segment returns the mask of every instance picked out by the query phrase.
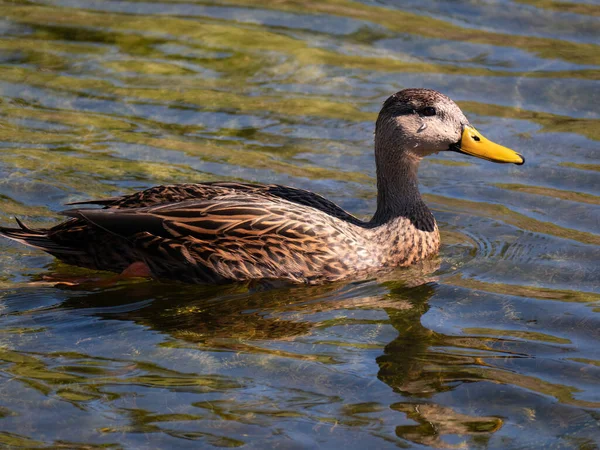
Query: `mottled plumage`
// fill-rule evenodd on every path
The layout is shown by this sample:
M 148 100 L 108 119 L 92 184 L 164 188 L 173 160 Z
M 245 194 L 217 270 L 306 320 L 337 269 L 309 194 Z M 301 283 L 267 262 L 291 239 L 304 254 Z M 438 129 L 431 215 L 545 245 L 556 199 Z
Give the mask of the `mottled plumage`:
M 126 196 L 71 204 L 96 204 L 104 208 L 77 208 L 64 212 L 70 219 L 50 229 L 30 229 L 18 221 L 19 228 L 0 228 L 0 233 L 7 237 L 41 249 L 68 263 L 89 268 L 121 272 L 137 261 L 145 263 L 155 277 L 202 283 L 268 279 L 312 284 L 371 273 L 387 268 L 409 265 L 438 251 L 439 233 L 433 217 L 419 195 L 416 177 L 418 161 L 429 153 L 447 149 L 460 142 L 462 130 L 468 123 L 456 105 L 442 94 L 427 90 L 404 90 L 386 100 L 377 122 L 375 151 L 378 177 L 378 209 L 371 221 L 361 221 L 330 201 L 312 192 L 285 186 L 225 182 L 158 186 Z M 441 125 L 430 119 L 430 111 L 419 113 L 425 107 L 436 107 Z M 429 127 L 433 131 L 417 136 Z

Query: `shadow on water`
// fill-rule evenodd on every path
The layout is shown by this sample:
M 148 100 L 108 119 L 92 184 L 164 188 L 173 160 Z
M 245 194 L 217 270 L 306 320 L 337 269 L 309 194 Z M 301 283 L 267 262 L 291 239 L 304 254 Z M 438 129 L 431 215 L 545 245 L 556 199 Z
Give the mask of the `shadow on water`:
M 560 420 L 549 433 L 556 436 L 571 433 L 592 436 L 600 418 L 594 411 L 600 408 L 600 401 L 579 401 L 573 388 L 506 366 L 510 360 L 532 360 L 535 348 L 511 338 L 443 334 L 423 325 L 431 303 L 445 288 L 428 275 L 440 265 L 434 261 L 407 271 L 397 271 L 380 280 L 310 287 L 220 286 L 190 286 L 152 282 L 127 283 L 110 287 L 88 286 L 64 289 L 61 302 L 50 307 L 46 314 L 79 313 L 98 324 L 117 321 L 145 328 L 144 335 L 157 331 L 162 338 L 152 340 L 159 353 L 149 358 L 159 363 L 145 362 L 129 357 L 91 356 L 105 350 L 97 340 L 90 354 L 67 350 L 48 353 L 4 351 L 0 359 L 13 365 L 6 371 L 48 398 L 57 397 L 88 413 L 96 401 L 120 413 L 122 425 L 101 428 L 103 433 L 158 433 L 177 438 L 200 440 L 219 446 L 238 446 L 248 442 L 248 427 L 273 427 L 279 421 L 304 419 L 317 424 L 339 424 L 346 428 L 367 427 L 371 436 L 381 439 L 387 422 L 404 422 L 394 427 L 398 442 L 386 435 L 384 439 L 402 447 L 407 441 L 437 448 L 454 448 L 458 443 L 469 448 L 488 447 L 495 433 L 524 413 L 531 419 Z M 340 367 L 346 379 L 348 358 L 342 349 L 350 348 L 377 363 L 372 379 L 361 373 L 369 387 L 377 377 L 396 394 L 365 395 L 364 401 L 355 401 L 354 389 L 337 389 L 335 377 L 320 375 L 323 379 L 305 379 L 296 373 L 310 365 L 335 368 Z M 125 398 L 136 392 L 142 398 L 141 388 L 191 394 L 173 403 L 175 413 L 160 413 L 154 404 L 132 408 Z M 237 370 L 247 373 L 249 361 L 273 376 L 274 385 L 266 381 L 269 390 L 284 392 L 266 399 L 239 392 L 257 389 L 255 380 L 235 377 Z M 214 419 L 238 423 L 242 429 L 216 432 L 205 425 Z M 282 361 L 292 361 L 300 367 L 283 369 L 284 385 L 278 387 L 275 374 L 282 369 Z M 242 360 L 217 363 L 214 355 L 244 356 Z M 510 386 L 502 398 L 493 398 L 496 384 Z M 394 332 L 376 336 L 381 326 L 393 327 Z M 600 374 L 600 369 L 586 375 L 589 384 Z M 176 430 L 180 423 L 194 424 L 186 431 Z M 187 351 L 185 356 L 172 357 L 171 351 Z M 562 404 L 544 401 L 545 397 L 559 399 Z M 219 375 L 224 366 L 229 369 L 230 376 Z M 254 439 L 270 439 L 253 431 Z M 338 408 L 322 408 L 331 402 Z M 462 406 L 455 407 L 458 397 Z M 483 333 L 473 329 L 470 334 Z
M 59 410 L 65 411 L 64 403 L 72 405 L 85 414 L 93 413 L 102 404 L 120 416 L 120 424 L 98 428 L 104 438 L 116 433 L 158 433 L 171 437 L 205 441 L 216 446 L 237 446 L 248 442 L 248 438 L 270 439 L 251 429 L 255 426 L 272 427 L 281 422 L 303 418 L 330 433 L 339 424 L 354 428 L 378 422 L 362 415 L 383 408 L 372 401 L 352 402 L 351 388 L 340 389 L 323 374 L 322 380 L 306 378 L 296 372 L 311 364 L 318 374 L 320 365 L 335 367 L 343 365 L 345 358 L 335 347 L 356 347 L 356 351 L 379 349 L 381 344 L 364 342 L 361 332 L 331 339 L 330 329 L 367 326 L 366 335 L 387 322 L 385 315 L 368 319 L 359 312 L 382 308 L 408 314 L 406 321 L 419 320 L 423 304 L 434 291 L 433 285 L 407 287 L 427 280 L 422 276 L 431 272 L 431 263 L 405 273 L 397 272 L 392 281 L 380 283 L 376 281 L 309 287 L 252 287 L 237 285 L 216 287 L 142 282 L 107 287 L 97 283 L 61 290 L 61 300 L 42 312 L 48 319 L 48 327 L 25 327 L 11 332 L 27 336 L 46 334 L 50 342 L 72 325 L 81 343 L 92 339 L 89 353 L 76 350 L 42 352 L 35 348 L 19 352 L 5 350 L 0 353 L 4 371 L 25 386 L 51 400 Z M 93 332 L 84 338 L 77 323 L 102 329 L 117 321 L 143 328 L 145 335 L 157 331 L 161 338 L 152 342 L 158 357 L 146 356 L 160 363 L 139 361 L 134 355 L 123 356 L 112 342 Z M 154 412 L 156 403 L 142 408 L 142 399 L 148 392 L 166 390 L 178 397 L 178 402 L 173 399 L 172 409 L 185 411 L 171 414 Z M 241 390 L 257 390 L 257 380 L 235 377 L 236 371 L 247 372 L 249 362 L 271 374 L 257 394 L 241 394 Z M 294 347 L 295 340 L 312 336 L 316 339 L 308 352 Z M 15 310 L 5 315 L 26 321 L 31 311 L 23 311 L 15 301 Z M 28 440 L 4 434 L 0 438 L 10 445 L 24 445 Z M 212 430 L 214 420 L 232 422 L 227 432 Z M 6 408 L 6 417 L 21 416 L 21 420 L 29 420 L 29 415 Z M 186 432 L 178 431 L 175 424 L 192 424 Z M 228 376 L 219 375 L 224 367 L 234 373 Z M 340 383 L 347 376 L 341 371 L 336 377 Z M 334 411 L 323 408 L 329 404 L 337 405 Z M 301 366 L 287 368 L 287 360 Z M 276 374 L 282 370 L 284 379 L 279 382 Z M 216 360 L 227 354 L 225 363 Z M 173 352 L 181 352 L 185 355 L 173 357 Z M 13 304 L 9 293 L 6 304 Z M 388 285 L 398 286 L 392 293 Z M 241 355 L 245 361 L 236 361 Z
M 412 297 L 419 291 L 408 286 L 425 286 L 430 296 L 434 290 L 427 283 L 434 281 L 430 274 L 439 267 L 439 261 L 433 259 L 407 269 L 395 270 L 376 279 L 352 283 L 342 282 L 308 287 L 291 285 L 255 284 L 236 284 L 216 286 L 189 286 L 177 283 L 142 282 L 106 288 L 101 286 L 113 280 L 103 274 L 86 285 L 63 288 L 67 296 L 56 308 L 81 310 L 101 318 L 131 321 L 168 335 L 178 340 L 194 343 L 206 348 L 216 346 L 224 349 L 235 350 L 242 342 L 251 341 L 284 340 L 307 334 L 313 329 L 332 325 L 326 321 L 303 321 L 304 316 L 357 308 L 384 308 L 388 303 L 393 310 L 414 310 L 413 301 L 426 302 L 427 298 L 419 296 Z M 60 274 L 65 270 L 65 265 L 59 265 L 59 270 L 51 271 Z M 400 286 L 396 291 L 389 291 L 388 285 Z M 97 292 L 89 291 L 90 286 L 99 288 Z

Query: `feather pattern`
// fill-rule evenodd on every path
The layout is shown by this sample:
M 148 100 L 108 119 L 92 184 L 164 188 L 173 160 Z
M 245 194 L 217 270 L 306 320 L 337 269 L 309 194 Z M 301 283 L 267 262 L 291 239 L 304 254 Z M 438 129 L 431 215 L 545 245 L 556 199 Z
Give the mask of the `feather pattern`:
M 131 195 L 105 200 L 93 200 L 85 203 L 104 205 L 104 208 L 79 208 L 63 211 L 70 219 L 46 231 L 32 231 L 26 228 L 0 230 L 5 236 L 40 248 L 69 263 L 90 268 L 120 272 L 136 261 L 144 261 L 156 277 L 199 283 L 217 283 L 237 280 L 282 279 L 293 282 L 316 283 L 344 278 L 350 272 L 363 273 L 387 265 L 395 257 L 389 252 L 374 251 L 372 239 L 387 239 L 382 230 L 347 213 L 337 205 L 312 192 L 283 186 L 236 183 L 207 183 L 158 186 Z M 395 252 L 398 264 L 410 264 L 417 256 Z M 408 223 L 398 229 L 406 231 L 411 228 Z M 437 240 L 431 239 L 432 251 Z

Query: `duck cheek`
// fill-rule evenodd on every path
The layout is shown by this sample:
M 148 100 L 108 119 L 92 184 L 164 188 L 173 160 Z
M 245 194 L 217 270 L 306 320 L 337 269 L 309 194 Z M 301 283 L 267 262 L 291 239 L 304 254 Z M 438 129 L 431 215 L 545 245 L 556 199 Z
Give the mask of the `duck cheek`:
M 440 150 L 435 147 L 419 145 L 411 150 L 411 153 L 420 158 L 426 157 L 432 154 L 434 154 L 440 151 Z
M 427 140 L 428 141 L 422 143 L 420 150 L 424 156 L 437 153 L 448 149 L 450 142 L 446 139 L 444 139 L 438 136 L 436 136 L 431 139 Z

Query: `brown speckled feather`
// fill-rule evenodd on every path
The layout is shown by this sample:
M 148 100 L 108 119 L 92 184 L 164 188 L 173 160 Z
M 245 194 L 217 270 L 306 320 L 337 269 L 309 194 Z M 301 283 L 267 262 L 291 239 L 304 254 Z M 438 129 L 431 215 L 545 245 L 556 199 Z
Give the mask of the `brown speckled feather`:
M 157 277 L 181 279 L 192 282 L 213 282 L 269 278 L 311 283 L 342 278 L 351 270 L 367 269 L 379 264 L 377 254 L 364 251 L 371 246 L 364 235 L 371 227 L 346 213 L 339 207 L 317 195 L 306 191 L 274 185 L 255 185 L 219 183 L 160 187 L 119 199 L 104 209 L 76 209 L 65 213 L 76 218 L 74 222 L 51 233 L 51 239 L 67 243 L 75 229 L 79 233 L 82 227 L 122 241 L 118 249 L 130 248 L 131 257 L 124 260 L 121 270 L 134 261 L 144 261 Z M 104 258 L 114 267 L 114 256 L 101 257 L 102 250 L 95 250 L 97 268 L 106 268 Z M 172 202 L 162 204 L 166 198 Z M 348 217 L 348 222 L 339 218 Z M 153 205 L 137 207 L 133 205 Z
M 405 224 L 395 229 L 403 232 L 394 237 L 386 227 L 375 227 L 352 216 L 333 203 L 314 193 L 284 186 L 229 183 L 207 183 L 156 187 L 124 197 L 90 202 L 105 206 L 100 209 L 74 209 L 65 212 L 71 219 L 34 237 L 43 241 L 38 246 L 66 262 L 90 268 L 120 272 L 136 261 L 144 261 L 156 277 L 200 283 L 214 283 L 240 280 L 281 279 L 293 282 L 316 283 L 344 278 L 350 273 L 357 274 L 378 270 L 381 266 L 411 264 L 419 255 L 406 251 L 406 245 L 399 251 L 382 251 L 385 247 L 374 246 L 374 240 L 384 242 L 395 238 L 398 244 L 413 242 L 406 235 L 407 231 L 422 233 L 403 218 Z M 437 237 L 431 243 L 430 251 L 437 250 Z M 23 236 L 22 241 L 35 238 Z
M 229 194 L 233 191 L 259 197 L 286 199 L 291 202 L 312 207 L 338 218 L 353 223 L 360 223 L 361 221 L 345 211 L 337 205 L 321 196 L 312 192 L 296 188 L 272 184 L 267 185 L 250 183 L 222 182 L 214 182 L 210 183 L 203 183 L 157 186 L 129 195 L 114 198 L 70 203 L 72 205 L 96 204 L 112 208 L 135 208 L 151 206 L 168 203 L 175 203 L 193 199 L 199 199 L 209 200 L 217 196 Z

